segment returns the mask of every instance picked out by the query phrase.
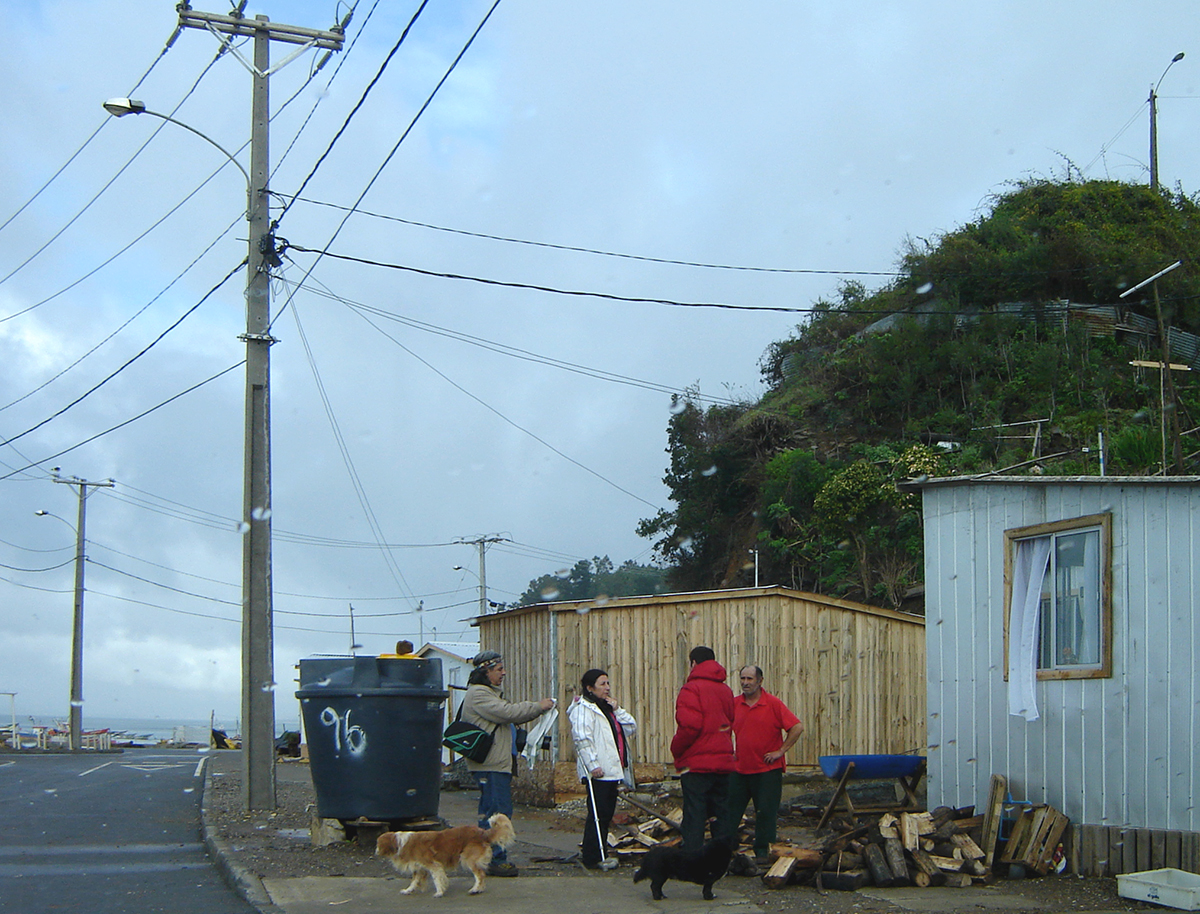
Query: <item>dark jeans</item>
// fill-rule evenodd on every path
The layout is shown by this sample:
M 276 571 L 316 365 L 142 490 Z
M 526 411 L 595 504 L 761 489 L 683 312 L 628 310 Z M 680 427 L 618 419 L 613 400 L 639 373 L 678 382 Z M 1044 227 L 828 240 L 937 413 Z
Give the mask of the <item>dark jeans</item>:
M 726 773 L 698 773 L 691 772 L 680 775 L 683 801 L 682 825 L 683 847 L 688 850 L 700 850 L 704 843 L 705 826 L 709 818 L 715 818 L 712 827 L 713 840 L 722 839 L 727 840 L 731 837 L 728 820 L 728 790 L 730 774 Z
M 769 852 L 771 843 L 776 840 L 777 817 L 782 795 L 782 781 L 783 769 L 775 769 L 767 772 L 745 775 L 735 773 L 730 775 L 729 804 L 729 821 L 730 833 L 735 834 L 749 802 L 753 802 L 755 812 L 754 851 L 756 856 L 766 856 Z
M 591 779 L 591 792 L 588 797 L 588 813 L 582 843 L 581 859 L 585 866 L 593 866 L 599 863 L 603 857 L 600 839 L 601 834 L 606 837 L 616 808 L 618 793 L 618 781 Z M 594 794 L 595 808 L 591 805 Z
M 489 829 L 488 819 L 494 814 L 501 813 L 512 819 L 513 809 L 511 789 L 512 774 L 500 772 L 474 772 L 473 776 L 480 790 L 480 796 L 478 810 L 480 828 Z M 507 862 L 506 849 L 494 843 L 492 862 L 497 863 Z

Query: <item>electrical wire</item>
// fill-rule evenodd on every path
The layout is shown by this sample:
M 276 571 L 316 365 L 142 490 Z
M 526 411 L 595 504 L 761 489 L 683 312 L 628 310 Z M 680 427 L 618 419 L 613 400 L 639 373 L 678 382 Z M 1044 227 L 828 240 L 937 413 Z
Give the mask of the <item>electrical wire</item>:
M 225 369 L 179 392 L 151 407 L 121 422 L 57 452 L 21 468 L 0 476 L 0 481 L 25 472 L 80 448 L 104 436 L 127 426 L 135 422 L 190 393 L 218 379 L 224 375 L 245 364 L 244 359 Z
M 1 442 L 0 445 L 7 445 L 22 438 L 59 417 L 94 393 L 130 366 L 153 348 L 223 286 L 235 274 L 245 265 L 244 261 L 232 270 L 182 315 L 165 329 L 151 342 L 100 381 L 76 398 L 49 416 L 24 431 Z
M 402 32 L 399 38 L 354 106 L 324 152 L 318 158 L 309 173 L 302 181 L 297 195 L 303 191 L 332 151 L 366 101 L 371 92 L 381 79 L 393 59 L 405 41 L 414 25 L 430 0 L 423 0 Z M 286 216 L 291 204 L 289 201 L 272 224 L 272 232 L 276 229 L 282 219 Z
M 100 122 L 94 131 L 54 174 L 22 205 L 0 225 L 0 233 L 40 196 L 74 161 L 90 144 L 112 119 L 106 116 Z M 171 36 L 150 66 L 129 91 L 126 96 L 132 96 L 148 77 L 170 49 L 181 31 L 178 25 Z

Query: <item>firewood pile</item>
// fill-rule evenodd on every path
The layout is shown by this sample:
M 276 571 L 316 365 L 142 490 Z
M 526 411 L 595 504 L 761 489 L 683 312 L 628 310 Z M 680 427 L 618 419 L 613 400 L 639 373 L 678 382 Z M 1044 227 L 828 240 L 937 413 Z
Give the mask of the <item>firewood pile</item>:
M 762 879 L 767 886 L 778 889 L 793 883 L 813 882 L 818 888 L 852 890 L 869 885 L 888 887 L 907 885 L 961 887 L 991 882 L 993 876 L 980 843 L 985 817 L 974 815 L 974 807 L 958 810 L 940 806 L 931 812 L 903 812 L 898 815 L 887 813 L 862 825 L 844 817 L 833 820 L 834 834 L 815 847 L 798 847 L 784 844 L 772 845 L 771 854 L 776 860 Z

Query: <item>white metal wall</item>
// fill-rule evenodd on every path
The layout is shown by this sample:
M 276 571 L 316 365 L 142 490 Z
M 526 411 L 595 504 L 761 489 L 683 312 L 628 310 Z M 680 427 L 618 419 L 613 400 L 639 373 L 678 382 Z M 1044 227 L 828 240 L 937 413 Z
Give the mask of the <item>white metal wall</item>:
M 1200 831 L 1200 761 L 1196 753 L 1200 725 L 1200 478 L 1163 479 L 1086 477 L 1049 479 L 932 480 L 923 487 L 926 550 L 929 803 L 962 806 L 985 802 L 992 772 L 1006 775 L 1014 798 L 1054 805 L 1075 823 Z M 1004 537 L 1006 529 L 1108 512 L 1113 516 L 1113 678 L 1040 681 L 1036 684 L 1040 719 L 1031 723 L 1007 713 L 1007 685 L 1003 671 Z

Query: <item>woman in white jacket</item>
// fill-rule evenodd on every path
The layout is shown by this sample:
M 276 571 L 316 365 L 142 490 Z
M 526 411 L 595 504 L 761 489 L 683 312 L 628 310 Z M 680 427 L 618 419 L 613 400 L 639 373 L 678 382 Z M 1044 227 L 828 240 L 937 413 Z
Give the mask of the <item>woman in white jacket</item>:
M 616 807 L 617 789 L 631 763 L 627 740 L 635 734 L 637 727 L 635 719 L 610 698 L 611 688 L 608 675 L 600 669 L 590 669 L 581 678 L 582 691 L 572 702 L 568 710 L 577 761 L 577 770 L 582 782 L 592 781 L 588 801 L 588 817 L 584 829 L 581 857 L 583 865 L 591 870 L 599 867 L 602 855 L 598 834 L 607 834 Z

